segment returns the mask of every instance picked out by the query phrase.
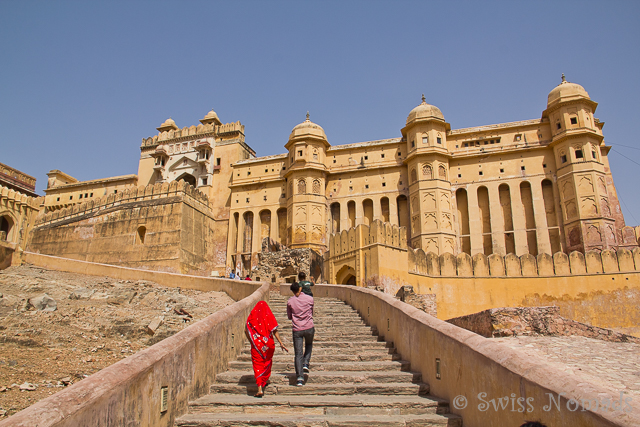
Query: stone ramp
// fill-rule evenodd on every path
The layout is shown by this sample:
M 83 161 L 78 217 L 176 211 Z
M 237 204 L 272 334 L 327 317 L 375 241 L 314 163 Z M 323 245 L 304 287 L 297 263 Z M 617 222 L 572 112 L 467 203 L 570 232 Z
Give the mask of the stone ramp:
M 380 340 L 351 307 L 338 300 L 316 297 L 314 319 L 316 330 L 309 374 L 305 374 L 305 385 L 299 388 L 296 383 L 290 321 L 286 320 L 286 299 L 277 294 L 272 294 L 270 305 L 278 321 L 281 337 L 291 353 L 283 353 L 277 345 L 271 377 L 263 398 L 256 398 L 252 395 L 257 391 L 250 359 L 250 346 L 246 344 L 237 360 L 230 363 L 229 370 L 218 375 L 215 383 L 211 385 L 209 394 L 189 403 L 188 413 L 177 419 L 175 425 L 183 427 L 234 426 L 462 426 L 462 418 L 449 413 L 449 403 L 429 395 L 429 385 L 423 382 L 420 373 L 411 371 L 410 363 L 401 359 L 392 344 Z

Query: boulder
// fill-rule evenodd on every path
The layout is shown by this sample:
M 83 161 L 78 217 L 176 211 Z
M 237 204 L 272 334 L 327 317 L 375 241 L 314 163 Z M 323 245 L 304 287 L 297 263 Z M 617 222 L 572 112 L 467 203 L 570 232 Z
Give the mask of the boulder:
M 55 311 L 57 308 L 57 304 L 55 300 L 54 300 L 46 294 L 38 297 L 29 299 L 29 304 L 38 310 L 45 311 Z

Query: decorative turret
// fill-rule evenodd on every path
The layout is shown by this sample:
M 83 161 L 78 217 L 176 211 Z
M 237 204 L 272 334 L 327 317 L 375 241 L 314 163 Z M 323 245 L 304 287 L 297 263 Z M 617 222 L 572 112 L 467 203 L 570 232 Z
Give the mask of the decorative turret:
M 583 252 L 594 249 L 600 250 L 619 247 L 622 243 L 621 229 L 625 226 L 621 214 L 617 219 L 616 212 L 620 210 L 614 187 L 607 182 L 611 181 L 603 159 L 606 155 L 602 134 L 593 116 L 597 105 L 581 85 L 568 82 L 563 73 L 561 83 L 549 92 L 547 108 L 542 115 L 543 119 L 548 118 L 551 129 L 552 139 L 550 145 L 553 149 L 557 167 L 557 182 L 562 210 L 565 235 L 566 252 L 577 250 Z
M 155 128 L 160 132 L 162 132 L 172 130 L 177 130 L 179 129 L 174 120 L 170 118 L 166 120 L 159 126 L 161 127 Z
M 326 197 L 325 193 L 326 179 L 326 170 L 325 159 L 326 149 L 330 147 L 322 127 L 310 121 L 308 111 L 306 120 L 294 127 L 285 146 L 289 152 L 288 166 L 285 178 L 288 183 L 287 188 L 288 231 L 287 235 L 288 245 L 292 248 L 314 248 L 322 253 L 326 248 Z
M 222 124 L 218 117 L 217 113 L 212 109 L 209 113 L 206 114 L 204 118 L 199 121 L 203 124 L 211 124 L 218 125 L 218 126 Z
M 453 228 L 453 215 L 451 199 L 451 187 L 449 179 L 449 161 L 450 155 L 445 138 L 450 127 L 440 109 L 427 103 L 423 94 L 422 103 L 413 109 L 408 115 L 405 128 L 402 129 L 402 134 L 407 144 L 407 156 L 405 162 L 408 171 L 409 189 L 409 206 L 411 221 L 410 225 L 411 247 L 437 253 L 452 252 L 455 245 L 455 234 Z
M 289 169 L 299 167 L 316 167 L 325 170 L 324 161 L 326 149 L 330 147 L 325 133 L 322 127 L 310 121 L 308 111 L 305 121 L 295 126 L 290 134 L 289 139 L 285 147 L 289 152 Z

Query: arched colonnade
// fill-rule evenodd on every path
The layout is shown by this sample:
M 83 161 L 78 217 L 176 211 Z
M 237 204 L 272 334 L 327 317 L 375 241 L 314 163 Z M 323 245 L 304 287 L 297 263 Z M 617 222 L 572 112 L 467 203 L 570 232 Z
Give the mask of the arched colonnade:
M 552 254 L 562 250 L 560 226 L 562 220 L 558 200 L 557 189 L 549 178 L 542 177 L 518 181 L 483 183 L 472 184 L 456 190 L 457 218 L 459 245 L 460 252 L 471 254 L 482 253 L 488 256 L 493 253 L 505 254 L 514 253 L 519 256 L 528 253 L 535 256 L 540 253 Z

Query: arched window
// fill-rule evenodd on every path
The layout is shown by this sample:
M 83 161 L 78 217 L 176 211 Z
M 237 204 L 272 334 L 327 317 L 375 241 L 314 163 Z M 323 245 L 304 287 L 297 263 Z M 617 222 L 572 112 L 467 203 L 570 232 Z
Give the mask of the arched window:
M 298 182 L 298 194 L 305 194 L 306 192 L 306 183 L 304 179 L 299 179 Z
M 313 160 L 318 160 L 318 150 L 315 148 L 314 147 L 313 154 Z
M 413 183 L 417 180 L 417 176 L 416 171 L 417 170 L 413 169 L 411 171 L 411 183 Z
M 444 165 L 439 165 L 439 178 L 441 179 L 445 179 L 446 181 L 446 169 Z
M 423 176 L 427 179 L 432 179 L 432 169 L 430 165 L 426 164 L 424 164 L 422 170 Z
M 314 179 L 313 181 L 312 190 L 313 194 L 320 194 L 321 187 L 321 183 L 319 179 Z

